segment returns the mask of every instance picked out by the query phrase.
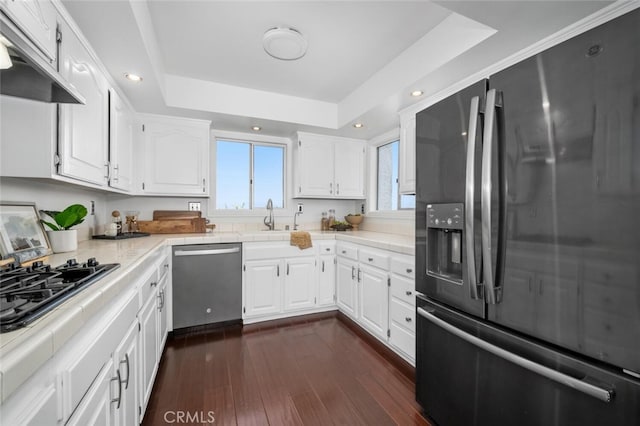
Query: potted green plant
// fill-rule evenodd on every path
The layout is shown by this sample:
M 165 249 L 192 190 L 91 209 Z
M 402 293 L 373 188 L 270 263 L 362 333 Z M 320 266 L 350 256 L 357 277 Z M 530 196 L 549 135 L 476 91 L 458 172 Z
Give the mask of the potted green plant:
M 82 205 L 78 204 L 74 204 L 69 206 L 62 211 L 41 210 L 40 212 L 52 218 L 54 223 L 41 219 L 42 223 L 50 228 L 47 232 L 51 247 L 54 253 L 59 253 L 73 251 L 77 250 L 77 229 L 69 229 L 83 222 L 87 214 L 87 209 Z

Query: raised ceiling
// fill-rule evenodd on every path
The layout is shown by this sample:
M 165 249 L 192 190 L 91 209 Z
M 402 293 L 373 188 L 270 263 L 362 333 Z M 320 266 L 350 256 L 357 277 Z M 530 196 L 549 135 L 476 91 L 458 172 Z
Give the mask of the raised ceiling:
M 538 1 L 452 2 L 406 1 L 214 1 L 136 0 L 102 1 L 68 0 L 63 3 L 133 106 L 137 111 L 212 119 L 214 129 L 248 132 L 251 125 L 261 125 L 265 134 L 288 136 L 297 129 L 369 139 L 398 125 L 397 111 L 420 100 L 409 97 L 408 92 L 415 88 L 434 94 L 470 74 L 477 72 L 606 6 L 609 2 L 585 1 L 542 2 Z M 308 41 L 308 53 L 298 61 L 279 61 L 266 54 L 262 47 L 262 34 L 274 26 L 290 26 L 302 32 Z M 143 74 L 144 80 L 140 85 L 123 80 L 126 71 Z M 354 129 L 351 125 L 355 120 L 365 123 L 364 129 Z

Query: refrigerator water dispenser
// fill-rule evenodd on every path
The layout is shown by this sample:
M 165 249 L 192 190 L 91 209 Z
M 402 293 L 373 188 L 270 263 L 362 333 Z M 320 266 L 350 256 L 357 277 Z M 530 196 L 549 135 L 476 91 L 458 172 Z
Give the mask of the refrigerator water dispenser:
M 462 249 L 463 233 L 463 203 L 450 203 L 448 204 L 432 204 L 427 206 L 427 275 L 455 284 L 462 285 L 463 281 Z

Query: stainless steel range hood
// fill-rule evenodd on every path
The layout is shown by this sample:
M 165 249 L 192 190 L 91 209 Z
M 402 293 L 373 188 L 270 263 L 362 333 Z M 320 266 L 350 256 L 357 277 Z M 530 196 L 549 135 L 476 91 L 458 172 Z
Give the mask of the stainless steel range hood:
M 0 35 L 6 39 L 11 45 L 7 47 L 13 64 L 10 68 L 0 70 L 0 93 L 5 95 L 52 103 L 74 103 L 85 104 L 85 98 L 54 69 L 38 52 L 36 47 L 29 41 L 15 24 L 0 11 Z

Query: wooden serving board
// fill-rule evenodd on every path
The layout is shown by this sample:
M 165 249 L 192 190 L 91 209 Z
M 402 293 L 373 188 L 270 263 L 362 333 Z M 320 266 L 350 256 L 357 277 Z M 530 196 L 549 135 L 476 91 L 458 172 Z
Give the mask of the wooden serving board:
M 157 210 L 153 212 L 153 220 L 164 220 L 187 219 L 201 218 L 201 211 L 189 211 L 171 210 L 167 211 L 163 210 Z
M 194 218 L 192 219 L 173 219 L 144 221 L 138 221 L 139 231 L 154 234 L 187 233 L 206 233 L 206 219 L 202 218 Z

